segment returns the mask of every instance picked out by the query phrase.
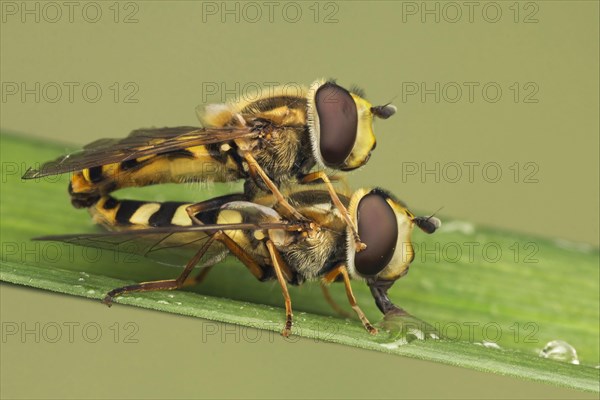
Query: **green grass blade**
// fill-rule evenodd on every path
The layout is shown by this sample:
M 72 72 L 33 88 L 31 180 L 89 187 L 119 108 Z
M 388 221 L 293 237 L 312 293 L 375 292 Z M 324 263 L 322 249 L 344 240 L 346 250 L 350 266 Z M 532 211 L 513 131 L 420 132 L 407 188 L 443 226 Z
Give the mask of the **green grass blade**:
M 332 312 L 322 297 L 318 285 L 310 284 L 290 290 L 295 309 L 294 333 L 306 337 L 545 382 L 588 391 L 599 391 L 599 304 L 599 252 L 596 248 L 488 229 L 456 222 L 445 224 L 446 229 L 430 236 L 416 232 L 414 236 L 418 253 L 408 276 L 396 284 L 390 293 L 393 301 L 434 326 L 449 339 L 417 341 L 401 346 L 390 346 L 384 333 L 374 338 L 365 333 L 357 320 L 342 320 Z M 32 242 L 29 238 L 42 235 L 98 231 L 85 212 L 71 208 L 66 190 L 67 177 L 54 177 L 24 182 L 19 179 L 30 164 L 51 159 L 69 149 L 50 143 L 8 135 L 2 135 L 1 249 L 0 280 L 73 295 L 99 299 L 110 289 L 134 282 L 175 277 L 179 270 L 152 263 L 142 258 L 49 242 Z M 284 320 L 281 295 L 275 283 L 259 283 L 234 260 L 228 259 L 215 269 L 202 285 L 186 291 L 145 293 L 119 298 L 119 303 L 275 331 L 279 331 Z M 199 200 L 235 190 L 240 186 L 223 185 L 210 188 L 186 185 L 167 185 L 127 191 L 118 196 L 164 200 Z M 558 339 L 566 341 L 576 348 L 581 365 L 542 359 L 536 355 L 546 342 Z M 381 318 L 365 285 L 357 281 L 353 286 L 359 304 L 373 322 Z M 339 304 L 346 304 L 343 287 L 332 287 L 333 296 Z M 473 344 L 493 339 L 502 349 L 495 349 Z M 497 261 L 494 249 L 502 250 Z

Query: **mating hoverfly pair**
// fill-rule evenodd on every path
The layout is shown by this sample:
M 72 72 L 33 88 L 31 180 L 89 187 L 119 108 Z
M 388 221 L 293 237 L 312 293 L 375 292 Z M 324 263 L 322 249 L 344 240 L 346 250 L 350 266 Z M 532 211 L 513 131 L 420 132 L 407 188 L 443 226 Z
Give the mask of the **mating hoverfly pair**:
M 387 291 L 395 281 L 406 274 L 414 256 L 410 238 L 414 225 L 431 234 L 441 225 L 434 217 L 415 217 L 401 201 L 382 189 L 360 189 L 348 197 L 336 190 L 324 169 L 346 171 L 358 168 L 367 162 L 376 143 L 372 125 L 374 118 L 387 119 L 397 111 L 393 105 L 372 106 L 358 89 L 346 90 L 332 81 L 319 80 L 292 96 L 281 89 L 254 99 L 207 106 L 201 116 L 202 127 L 183 127 L 135 130 L 125 139 L 102 139 L 85 146 L 82 151 L 61 157 L 25 174 L 24 179 L 72 172 L 69 190 L 73 206 L 88 209 L 95 221 L 109 229 L 106 233 L 42 237 L 38 238 L 116 250 L 122 242 L 136 242 L 131 251 L 154 259 L 167 258 L 171 264 L 177 256 L 186 256 L 187 262 L 181 274 L 175 279 L 146 282 L 115 289 L 106 294 L 104 302 L 110 305 L 114 297 L 132 292 L 176 289 L 202 281 L 210 269 L 228 254 L 236 256 L 256 278 L 262 281 L 276 279 L 280 284 L 285 302 L 286 320 L 282 335 L 290 335 L 292 325 L 292 307 L 286 284 L 299 285 L 305 281 L 319 279 L 323 285 L 339 280 L 344 282 L 348 300 L 369 333 L 376 332 L 357 304 L 350 285 L 351 278 L 366 281 L 378 307 L 384 314 L 403 311 L 388 300 Z M 110 194 L 120 188 L 175 182 L 226 182 L 244 180 L 244 192 L 222 196 L 195 204 L 146 202 L 114 199 Z M 318 191 L 307 184 L 321 182 Z M 201 270 L 196 277 L 190 276 L 198 265 Z

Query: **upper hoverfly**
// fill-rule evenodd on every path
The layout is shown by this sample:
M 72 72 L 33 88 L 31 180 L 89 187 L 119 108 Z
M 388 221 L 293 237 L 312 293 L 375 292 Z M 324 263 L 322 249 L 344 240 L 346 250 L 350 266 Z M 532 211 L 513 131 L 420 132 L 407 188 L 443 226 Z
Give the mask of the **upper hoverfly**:
M 414 257 L 411 234 L 415 224 L 427 233 L 433 233 L 441 224 L 435 217 L 415 217 L 399 199 L 380 189 L 360 189 L 348 197 L 340 193 L 338 197 L 349 211 L 350 217 L 367 246 L 365 250 L 358 252 L 350 228 L 346 223 L 327 190 L 304 190 L 293 192 L 288 197 L 290 202 L 302 215 L 318 224 L 321 229 L 308 231 L 303 225 L 287 220 L 271 207 L 273 200 L 265 196 L 255 202 L 247 202 L 245 194 L 230 194 L 195 204 L 169 202 L 165 203 L 124 200 L 120 201 L 108 196 L 101 197 L 89 210 L 97 223 L 115 231 L 104 233 L 44 237 L 40 240 L 55 240 L 69 243 L 138 254 L 171 264 L 184 257 L 185 269 L 176 279 L 146 282 L 114 289 L 106 295 L 104 302 L 110 305 L 114 297 L 131 292 L 158 290 L 171 290 L 202 281 L 212 266 L 220 262 L 228 253 L 237 257 L 257 279 L 262 281 L 275 279 L 279 282 L 285 302 L 286 320 L 282 335 L 289 336 L 292 326 L 292 305 L 286 284 L 299 285 L 308 280 L 320 280 L 323 285 L 339 280 L 343 281 L 350 304 L 369 333 L 377 333 L 356 302 L 350 283 L 351 278 L 366 281 L 378 307 L 384 314 L 403 311 L 390 301 L 387 292 L 396 280 L 405 275 Z M 196 266 L 203 267 L 195 278 L 190 275 Z
M 356 229 L 323 169 L 328 168 L 345 171 L 355 169 L 366 163 L 376 143 L 372 125 L 374 117 L 386 119 L 395 114 L 396 108 L 390 104 L 374 106 L 363 98 L 359 89 L 348 91 L 332 81 L 317 80 L 308 88 L 304 87 L 292 96 L 282 88 L 266 93 L 251 101 L 240 99 L 228 104 L 208 105 L 200 117 L 204 127 L 184 127 L 140 129 L 134 131 L 125 139 L 101 139 L 86 146 L 79 152 L 63 156 L 45 164 L 38 170 L 29 169 L 22 178 L 28 179 L 74 171 L 69 187 L 73 205 L 77 207 L 90 207 L 103 196 L 120 188 L 173 182 L 206 181 L 224 182 L 245 179 L 244 191 L 248 199 L 253 199 L 260 192 L 271 192 L 277 200 L 276 207 L 287 219 L 297 221 L 306 220 L 280 193 L 281 186 L 293 182 L 305 183 L 322 180 L 345 221 L 351 228 L 354 240 L 359 251 L 365 248 Z M 310 173 L 316 165 L 319 171 Z

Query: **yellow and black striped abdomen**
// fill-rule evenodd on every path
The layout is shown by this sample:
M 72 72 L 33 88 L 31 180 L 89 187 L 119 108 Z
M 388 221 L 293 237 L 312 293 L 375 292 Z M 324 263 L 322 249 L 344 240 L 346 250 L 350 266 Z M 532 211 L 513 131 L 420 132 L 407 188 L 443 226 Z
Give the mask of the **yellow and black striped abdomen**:
M 208 182 L 224 182 L 242 179 L 243 169 L 239 167 L 239 161 L 235 158 L 231 148 L 227 143 L 218 145 L 196 146 L 181 150 L 133 159 L 117 163 L 113 163 L 82 170 L 73 174 L 69 187 L 73 205 L 78 208 L 86 208 L 91 206 L 102 196 L 119 189 L 129 187 L 144 186 L 162 183 Z
M 110 229 L 141 229 L 155 227 L 188 226 L 192 226 L 192 222 L 185 209 L 191 204 L 180 202 L 149 202 L 130 200 L 123 200 L 121 201 L 109 196 L 103 196 L 89 209 L 94 221 Z
M 89 208 L 93 221 L 110 230 L 127 231 L 135 231 L 141 229 L 179 227 L 190 227 L 194 224 L 186 211 L 190 203 L 176 202 L 150 202 L 131 200 L 118 200 L 109 196 L 103 196 Z M 222 231 L 260 264 L 265 264 L 269 257 L 268 252 L 263 243 L 254 236 L 254 232 L 233 229 Z M 244 219 L 242 212 L 235 210 L 223 210 L 216 207 L 198 213 L 194 216 L 206 224 L 231 224 L 242 223 Z M 203 239 L 210 235 L 209 233 L 195 231 L 185 232 L 178 230 L 177 235 L 172 236 L 163 232 L 165 242 L 161 241 L 167 247 L 166 243 L 174 246 L 192 244 L 200 244 Z

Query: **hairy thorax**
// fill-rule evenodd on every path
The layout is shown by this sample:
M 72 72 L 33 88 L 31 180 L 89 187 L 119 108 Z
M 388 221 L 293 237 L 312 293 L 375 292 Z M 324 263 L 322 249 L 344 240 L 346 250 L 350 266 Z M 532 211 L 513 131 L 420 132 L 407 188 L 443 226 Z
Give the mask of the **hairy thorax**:
M 325 272 L 340 256 L 344 252 L 345 240 L 341 237 L 339 233 L 327 230 L 321 230 L 314 233 L 310 236 L 305 237 L 288 246 L 283 252 L 283 256 L 289 266 L 293 268 L 298 275 L 298 279 L 299 283 L 306 280 L 311 280 L 317 278 Z

